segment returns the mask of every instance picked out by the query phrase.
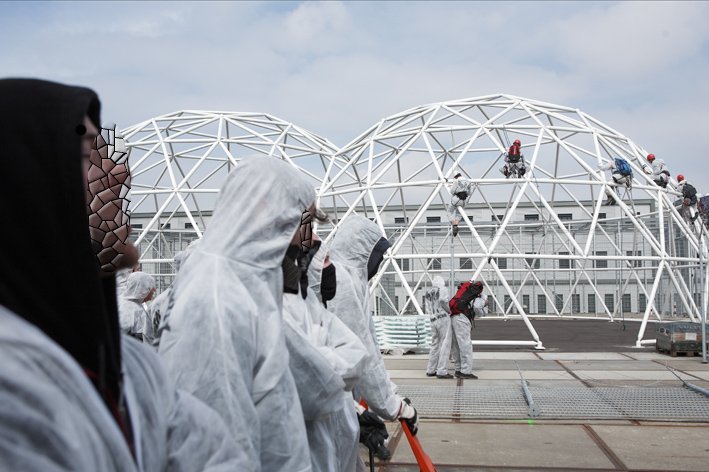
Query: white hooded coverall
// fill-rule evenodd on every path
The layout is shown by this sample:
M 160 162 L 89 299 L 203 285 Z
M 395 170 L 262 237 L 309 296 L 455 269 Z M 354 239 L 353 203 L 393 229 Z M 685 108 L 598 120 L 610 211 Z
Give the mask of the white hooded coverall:
M 395 388 L 386 370 L 377 342 L 372 318 L 369 312 L 369 295 L 367 263 L 376 244 L 382 236 L 381 229 L 374 223 L 361 215 L 351 215 L 343 220 L 332 241 L 330 254 L 337 271 L 337 291 L 335 296 L 328 304 L 328 308 L 356 334 L 364 345 L 367 351 L 363 376 L 355 387 L 355 393 L 365 399 L 370 409 L 385 420 L 393 420 L 397 418 L 402 408 L 402 399 L 395 392 Z
M 127 336 L 122 336 L 122 354 L 126 399 L 131 419 L 136 458 L 132 456 L 125 439 L 114 419 L 79 364 L 65 351 L 39 329 L 0 306 L 0 451 L 0 470 L 31 472 L 80 471 L 123 472 L 216 471 L 253 470 L 246 454 L 231 441 L 224 423 L 214 411 L 190 395 L 175 389 L 166 376 L 157 356 L 149 347 Z
M 426 292 L 425 297 L 425 307 L 426 313 L 430 315 L 432 335 L 431 346 L 427 371 L 429 375 L 435 374 L 441 376 L 448 374 L 448 361 L 450 356 L 452 340 L 452 335 L 448 292 L 443 279 L 439 276 L 434 276 L 432 283 L 433 287 Z
M 122 332 L 132 334 L 147 335 L 151 340 L 153 331 L 152 322 L 148 318 L 148 314 L 143 302 L 150 292 L 155 286 L 155 281 L 153 277 L 146 273 L 142 272 L 133 272 L 127 276 L 122 294 L 118 296 L 119 320 Z
M 293 236 L 299 227 L 302 213 L 315 202 L 314 190 L 294 167 L 284 161 L 269 157 L 244 160 L 230 173 L 222 190 L 209 226 L 198 246 L 181 267 L 172 287 L 167 316 L 163 320 L 158 351 L 169 373 L 177 384 L 216 410 L 226 422 L 237 444 L 253 458 L 254 470 L 294 472 L 311 470 L 311 461 L 302 410 L 289 364 L 290 359 L 283 332 L 283 277 L 281 264 Z

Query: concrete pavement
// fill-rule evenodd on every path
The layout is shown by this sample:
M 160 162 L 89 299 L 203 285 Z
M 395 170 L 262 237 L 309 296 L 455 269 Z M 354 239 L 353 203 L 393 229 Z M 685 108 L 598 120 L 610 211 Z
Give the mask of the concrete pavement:
M 709 398 L 690 392 L 666 367 L 672 367 L 681 378 L 694 385 L 709 389 L 709 365 L 701 363 L 701 357 L 671 357 L 647 349 L 600 352 L 594 344 L 594 351 L 580 352 L 517 350 L 475 350 L 474 370 L 479 380 L 444 380 L 424 376 L 428 355 L 383 356 L 393 381 L 403 393 L 417 393 L 415 404 L 422 415 L 419 439 L 439 471 L 539 471 L 543 470 L 558 471 L 709 471 L 709 412 Z M 461 416 L 462 409 L 451 410 L 453 403 L 433 409 L 448 393 L 458 402 L 456 408 L 469 399 L 465 395 L 483 395 L 510 390 L 522 391 L 518 366 L 533 392 L 549 392 L 561 395 L 546 402 L 564 401 L 565 392 L 644 392 L 669 391 L 691 396 L 692 406 L 700 406 L 696 415 L 677 420 L 668 420 L 664 417 L 638 419 L 631 417 L 634 411 L 626 409 L 615 419 L 593 418 L 594 411 L 579 410 L 579 414 L 564 412 L 569 416 L 562 419 L 534 418 L 526 414 L 526 409 L 516 409 L 512 414 L 493 412 L 491 417 L 477 417 L 474 409 Z M 377 471 L 419 471 L 406 439 L 398 425 L 390 424 L 392 460 L 387 462 L 375 461 Z M 675 405 L 657 405 L 659 415 L 671 415 Z M 655 410 L 651 408 L 643 416 L 653 415 Z M 447 411 L 457 411 L 446 418 Z

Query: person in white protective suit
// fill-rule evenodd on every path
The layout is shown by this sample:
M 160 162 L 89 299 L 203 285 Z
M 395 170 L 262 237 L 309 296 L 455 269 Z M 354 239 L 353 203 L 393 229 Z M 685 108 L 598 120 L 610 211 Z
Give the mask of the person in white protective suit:
M 0 470 L 31 472 L 61 471 L 156 472 L 179 470 L 229 471 L 251 469 L 245 456 L 230 439 L 225 425 L 216 413 L 198 400 L 178 390 L 167 379 L 155 353 L 132 338 L 120 335 L 114 277 L 109 273 L 101 274 L 88 232 L 86 198 L 86 175 L 81 162 L 97 133 L 100 103 L 92 90 L 38 80 L 10 79 L 0 81 L 0 139 L 3 143 L 0 171 L 8 184 L 0 186 L 0 200 L 7 217 L 24 223 L 16 230 L 2 233 L 2 244 L 14 250 L 3 252 L 0 272 Z
M 488 301 L 487 297 L 480 296 L 475 299 L 473 303 L 473 309 L 477 317 L 485 317 L 488 313 Z
M 391 458 L 391 453 L 385 448 L 389 437 L 386 427 L 376 415 L 368 411 L 355 401 L 351 393 L 346 393 L 344 413 L 336 417 L 337 426 L 336 445 L 341 459 L 341 471 L 350 471 L 357 466 L 357 457 L 358 441 L 366 446 L 381 460 L 387 460 Z M 318 297 L 324 307 L 327 308 L 327 303 L 336 295 L 337 287 L 336 267 L 329 258 L 329 248 L 323 246 L 313 257 L 308 270 L 308 280 L 310 288 Z
M 622 158 L 614 158 L 608 162 L 599 166 L 600 171 L 610 170 L 613 184 L 615 183 L 614 190 L 606 189 L 607 200 L 604 205 L 608 206 L 615 205 L 616 201 L 619 197 L 619 186 L 622 185 L 626 187 L 626 189 L 631 189 L 633 177 L 632 169 L 626 160 Z
M 645 173 L 649 174 L 654 182 L 659 186 L 666 189 L 671 175 L 663 159 L 656 159 L 655 154 L 648 154 L 646 158 L 649 164 L 642 167 Z
M 367 356 L 363 375 L 355 387 L 355 400 L 364 399 L 371 410 L 385 420 L 406 419 L 414 435 L 418 428 L 416 411 L 408 400 L 397 395 L 387 372 L 377 343 L 373 320 L 369 313 L 369 293 L 368 280 L 375 275 L 390 244 L 382 235 L 381 231 L 375 223 L 360 215 L 350 215 L 342 221 L 332 241 L 331 250 L 331 258 L 337 269 L 337 290 L 335 296 L 328 305 L 329 309 L 357 335 L 367 349 Z
M 253 462 L 262 470 L 295 472 L 312 470 L 303 415 L 294 380 L 289 367 L 290 358 L 283 333 L 283 261 L 293 238 L 299 231 L 302 213 L 314 204 L 315 192 L 292 165 L 275 158 L 255 158 L 240 162 L 239 167 L 230 173 L 220 194 L 210 225 L 198 246 L 180 268 L 169 297 L 167 313 L 162 322 L 158 351 L 169 373 L 179 386 L 214 408 L 226 422 L 236 442 L 253 457 Z
M 295 379 L 306 424 L 313 471 L 356 471 L 358 437 L 357 418 L 352 399 L 351 391 L 362 372 L 366 351 L 360 340 L 336 317 L 325 309 L 313 290 L 300 283 L 308 272 L 308 267 L 319 253 L 321 243 L 313 232 L 313 241 L 307 253 L 297 246 L 291 246 L 283 263 L 284 287 L 284 305 L 283 314 L 286 344 L 290 355 L 290 367 Z M 322 264 L 322 259 L 318 258 L 316 264 Z
M 159 345 L 160 327 L 161 321 L 166 314 L 172 284 L 167 289 L 163 290 L 152 302 L 148 307 L 147 314 L 146 326 L 144 334 L 144 341 L 154 346 Z M 182 264 L 198 244 L 201 239 L 194 239 L 185 250 L 177 253 L 174 258 L 175 266 L 175 274 L 177 274 Z
M 156 286 L 154 278 L 150 275 L 144 272 L 133 272 L 128 275 L 125 285 L 125 290 L 119 298 L 119 302 L 118 306 L 120 327 L 122 332 L 130 335 L 141 341 L 147 341 L 145 338 L 147 332 L 148 337 L 152 339 L 152 325 L 147 318 L 147 309 L 145 304 L 151 300 L 156 290 Z
M 329 248 L 323 243 L 319 250 L 316 251 L 308 267 L 308 280 L 309 288 L 314 292 L 325 308 L 327 308 L 327 303 L 336 295 L 337 283 L 336 270 L 335 266 L 330 259 Z
M 455 369 L 455 377 L 465 379 L 475 379 L 479 378 L 473 372 L 473 349 L 471 339 L 471 332 L 472 324 L 469 318 L 471 309 L 474 309 L 474 302 L 478 299 L 479 295 L 477 295 L 463 311 L 459 310 L 452 310 L 451 314 L 452 342 L 451 350 Z M 478 281 L 473 283 L 471 288 L 476 293 L 482 293 L 483 283 Z
M 447 208 L 448 218 L 452 225 L 452 231 L 454 238 L 458 233 L 458 226 L 462 218 L 461 211 L 459 207 L 464 208 L 470 196 L 472 183 L 468 180 L 463 178 L 461 173 L 456 173 L 450 189 L 451 197 L 451 201 Z
M 440 276 L 434 276 L 432 283 L 432 288 L 428 290 L 424 296 L 424 300 L 425 312 L 430 315 L 432 334 L 431 347 L 429 355 L 429 360 L 426 371 L 426 375 L 430 377 L 436 376 L 437 378 L 452 379 L 452 375 L 448 373 L 448 361 L 451 353 L 452 337 L 452 333 L 450 315 L 450 309 L 448 305 L 449 294 L 444 281 Z

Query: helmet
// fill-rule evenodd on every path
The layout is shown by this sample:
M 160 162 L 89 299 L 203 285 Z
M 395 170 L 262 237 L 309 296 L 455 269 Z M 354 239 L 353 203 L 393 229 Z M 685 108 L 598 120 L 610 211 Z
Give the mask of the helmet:
M 680 174 L 678 175 L 677 176 L 677 182 L 681 182 L 684 181 L 685 177 L 681 174 Z
M 515 145 L 521 145 L 521 141 L 518 139 L 517 139 L 512 143 Z
M 480 281 L 478 281 L 473 284 L 473 285 L 477 287 L 482 287 L 483 285 L 484 284 Z
M 647 156 L 647 160 L 650 162 L 654 161 L 655 159 L 655 155 L 653 154 L 648 154 Z

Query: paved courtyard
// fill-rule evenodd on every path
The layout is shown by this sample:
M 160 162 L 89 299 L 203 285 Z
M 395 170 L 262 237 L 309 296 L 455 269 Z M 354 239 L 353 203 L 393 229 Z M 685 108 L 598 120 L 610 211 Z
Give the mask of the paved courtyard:
M 619 471 L 709 471 L 709 398 L 687 387 L 677 376 L 695 387 L 709 389 L 709 364 L 703 364 L 701 357 L 673 357 L 655 352 L 653 347 L 633 349 L 638 323 L 629 324 L 624 331 L 620 324 L 601 321 L 546 321 L 534 322 L 548 350 L 484 348 L 475 348 L 474 370 L 479 380 L 445 380 L 427 377 L 425 371 L 428 358 L 425 354 L 385 355 L 385 363 L 401 394 L 411 397 L 421 416 L 419 440 L 438 470 L 445 471 Z M 390 424 L 392 460 L 385 462 L 375 461 L 375 471 L 419 471 L 406 438 L 397 424 Z M 517 322 L 485 321 L 475 323 L 478 335 L 502 340 L 499 330 L 516 329 L 524 335 Z M 531 401 L 530 405 L 521 386 L 524 378 Z M 557 339 L 549 337 L 556 331 Z

